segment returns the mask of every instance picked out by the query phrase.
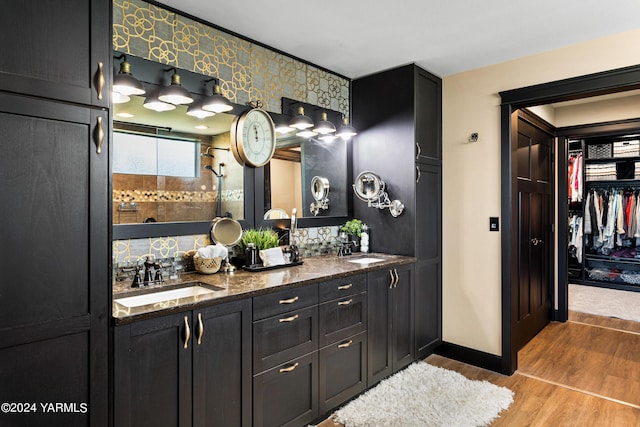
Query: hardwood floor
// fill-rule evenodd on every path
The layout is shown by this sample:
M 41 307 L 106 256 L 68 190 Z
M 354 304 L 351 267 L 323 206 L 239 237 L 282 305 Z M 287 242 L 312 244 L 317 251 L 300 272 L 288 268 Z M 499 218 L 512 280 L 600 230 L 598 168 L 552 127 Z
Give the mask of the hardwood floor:
M 640 323 L 570 312 L 569 322 L 550 324 L 519 352 L 519 370 L 510 377 L 435 355 L 429 356 L 426 361 L 434 365 L 457 371 L 471 379 L 484 380 L 511 389 L 516 393 L 512 406 L 494 422 L 491 426 L 610 426 L 614 427 L 640 426 Z M 342 427 L 326 419 L 317 427 Z

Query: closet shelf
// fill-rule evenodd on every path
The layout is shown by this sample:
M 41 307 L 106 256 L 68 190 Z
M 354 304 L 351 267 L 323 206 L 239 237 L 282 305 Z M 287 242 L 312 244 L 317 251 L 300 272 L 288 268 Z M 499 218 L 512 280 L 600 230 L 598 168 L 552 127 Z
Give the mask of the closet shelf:
M 633 156 L 631 157 L 612 157 L 591 159 L 587 158 L 584 159 L 585 164 L 609 163 L 627 162 L 631 162 L 640 161 L 640 156 Z

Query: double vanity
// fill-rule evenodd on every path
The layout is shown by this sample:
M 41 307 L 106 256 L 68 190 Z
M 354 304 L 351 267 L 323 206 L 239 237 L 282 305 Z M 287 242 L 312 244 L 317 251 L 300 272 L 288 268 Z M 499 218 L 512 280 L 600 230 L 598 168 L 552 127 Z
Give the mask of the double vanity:
M 154 425 L 303 426 L 329 415 L 331 411 L 415 359 L 414 319 L 414 257 L 380 254 L 362 254 L 349 257 L 330 255 L 306 258 L 302 265 L 257 273 L 241 271 L 208 275 L 189 273 L 159 285 L 133 290 L 124 281 L 114 285 L 113 306 L 114 326 L 114 406 L 115 426 Z

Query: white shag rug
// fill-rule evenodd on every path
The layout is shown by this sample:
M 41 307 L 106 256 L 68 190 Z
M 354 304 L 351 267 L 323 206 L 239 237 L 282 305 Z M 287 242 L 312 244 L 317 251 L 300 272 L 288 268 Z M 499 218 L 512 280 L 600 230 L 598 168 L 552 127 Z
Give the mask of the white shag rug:
M 569 293 L 568 298 L 569 310 L 579 312 L 640 322 L 640 292 L 626 291 L 588 286 L 569 284 Z
M 382 381 L 376 386 L 334 413 L 331 419 L 348 427 L 419 427 L 440 426 L 471 427 L 488 425 L 504 410 L 508 408 L 513 401 L 513 392 L 506 388 L 497 386 L 486 381 L 473 381 L 456 372 L 431 365 L 423 361 L 412 364 L 402 371 Z

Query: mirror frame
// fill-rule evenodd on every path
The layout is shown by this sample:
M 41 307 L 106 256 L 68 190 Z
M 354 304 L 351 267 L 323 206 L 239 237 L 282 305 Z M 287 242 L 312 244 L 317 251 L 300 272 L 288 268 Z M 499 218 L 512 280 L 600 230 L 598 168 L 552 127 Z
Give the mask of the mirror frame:
M 244 219 L 238 220 L 243 228 L 263 228 L 286 229 L 290 228 L 290 219 L 264 220 L 265 205 L 264 200 L 264 167 L 255 168 L 244 166 Z M 214 217 L 209 221 L 194 221 L 118 224 L 112 224 L 112 240 L 116 240 L 173 236 L 208 234 Z M 171 66 L 148 60 L 118 51 L 113 51 L 113 57 L 125 55 L 136 78 L 140 80 L 148 94 L 162 86 L 170 83 L 171 74 L 162 70 L 172 68 Z M 341 225 L 353 215 L 353 193 L 347 190 L 347 215 L 337 216 L 297 217 L 297 228 L 304 228 Z M 198 100 L 206 96 L 204 82 L 211 77 L 182 69 L 178 69 L 183 85 Z M 282 110 L 285 114 L 269 112 L 274 122 L 281 120 L 289 120 L 295 112 L 288 114 L 292 104 L 304 106 L 306 111 L 322 110 L 321 107 L 282 97 Z M 347 144 L 346 175 L 346 188 L 350 188 L 350 182 L 352 175 L 352 141 Z M 239 115 L 252 107 L 231 102 L 234 108 L 228 114 Z M 113 76 L 118 73 L 120 61 L 113 60 Z M 109 165 L 109 180 L 110 190 L 112 184 L 111 167 Z M 109 148 L 111 156 L 113 147 L 110 143 Z

